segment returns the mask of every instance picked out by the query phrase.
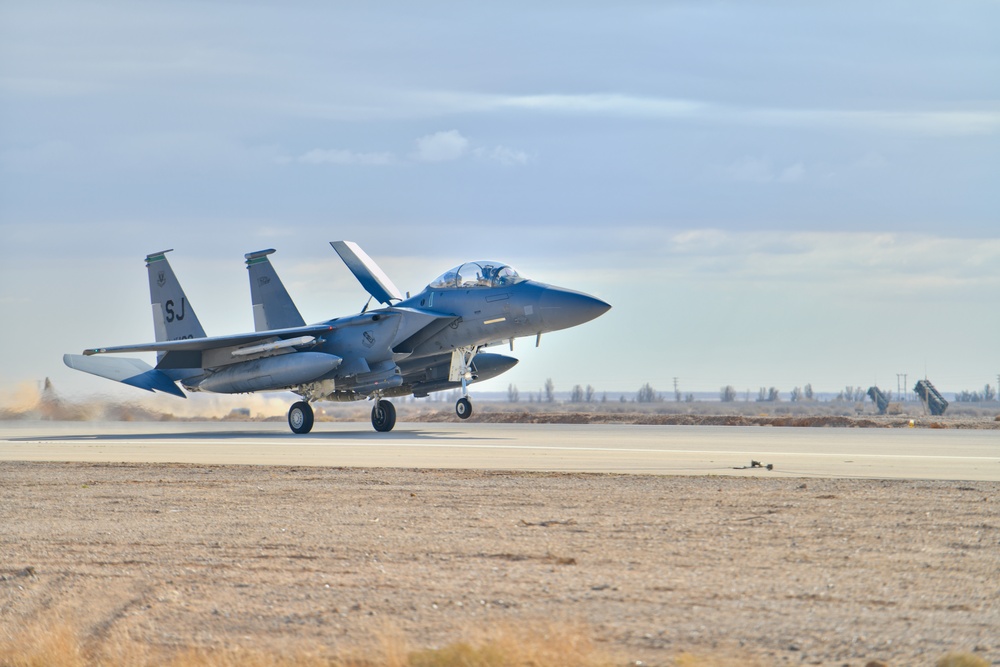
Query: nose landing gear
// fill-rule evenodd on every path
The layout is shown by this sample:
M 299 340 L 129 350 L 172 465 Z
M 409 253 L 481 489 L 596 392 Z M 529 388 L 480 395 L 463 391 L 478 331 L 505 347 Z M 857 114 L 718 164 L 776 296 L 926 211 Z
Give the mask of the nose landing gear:
M 462 347 L 454 350 L 452 354 L 451 368 L 449 374 L 449 381 L 461 381 L 462 397 L 456 402 L 456 415 L 462 419 L 468 419 L 472 414 L 473 410 L 471 401 L 468 392 L 468 383 L 474 379 L 472 361 L 480 349 L 476 347 Z

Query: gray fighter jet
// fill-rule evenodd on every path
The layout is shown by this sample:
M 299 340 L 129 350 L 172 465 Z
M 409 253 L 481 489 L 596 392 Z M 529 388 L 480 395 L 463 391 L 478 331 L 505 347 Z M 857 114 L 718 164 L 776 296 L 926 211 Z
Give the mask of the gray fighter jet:
M 493 261 L 468 262 L 444 273 L 416 295 L 404 299 L 388 277 L 356 243 L 340 240 L 331 244 L 373 299 L 385 306 L 369 310 L 368 305 L 358 314 L 307 326 L 267 257 L 275 251 L 271 249 L 245 254 L 250 281 L 255 332 L 208 338 L 167 260 L 167 250 L 146 256 L 155 334 L 155 343 L 87 349 L 80 355 L 64 354 L 66 366 L 143 389 L 186 397 L 177 382 L 186 390 L 230 393 L 289 390 L 303 398 L 289 409 L 288 422 L 293 433 L 309 433 L 315 421 L 310 402 L 372 400 L 371 422 L 377 431 L 390 431 L 396 423 L 395 407 L 387 398 L 413 395 L 421 398 L 432 392 L 462 388 L 456 407 L 457 416 L 465 420 L 473 413 L 467 385 L 500 375 L 518 362 L 513 357 L 481 351 L 488 346 L 509 343 L 512 351 L 514 338 L 533 336 L 539 342 L 542 334 L 579 325 L 605 313 L 611 305 L 590 295 L 529 280 L 508 265 Z M 156 351 L 155 368 L 140 359 L 92 356 L 112 353 Z

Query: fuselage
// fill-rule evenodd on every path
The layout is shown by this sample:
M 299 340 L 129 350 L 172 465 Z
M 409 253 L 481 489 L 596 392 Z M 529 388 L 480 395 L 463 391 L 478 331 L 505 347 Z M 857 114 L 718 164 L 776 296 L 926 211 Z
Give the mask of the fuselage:
M 572 327 L 595 318 L 611 308 L 608 304 L 590 295 L 529 280 L 521 280 L 511 284 L 491 286 L 428 287 L 416 295 L 391 306 L 328 321 L 332 331 L 310 350 L 337 362 L 315 366 L 321 373 L 308 377 L 308 372 L 301 374 L 298 382 L 287 382 L 288 373 L 284 374 L 282 384 L 314 400 L 359 400 L 376 391 L 386 396 L 415 394 L 419 395 L 460 386 L 456 381 L 447 381 L 452 352 L 465 349 L 478 350 L 483 347 Z M 516 364 L 516 359 L 499 355 L 478 354 L 474 379 L 483 380 L 498 375 Z M 280 356 L 267 363 L 283 370 L 295 355 L 290 355 L 287 363 Z M 217 388 L 201 387 L 210 391 L 247 390 L 235 383 L 230 389 L 219 384 Z M 200 381 L 193 378 L 189 387 L 195 389 Z M 259 369 L 254 369 L 253 377 L 261 375 Z

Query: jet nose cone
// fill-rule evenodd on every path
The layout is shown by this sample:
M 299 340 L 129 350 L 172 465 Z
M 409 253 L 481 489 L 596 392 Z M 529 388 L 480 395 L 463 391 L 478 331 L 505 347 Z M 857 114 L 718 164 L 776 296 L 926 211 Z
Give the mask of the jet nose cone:
M 541 296 L 540 305 L 542 316 L 548 330 L 554 330 L 567 328 L 587 322 L 596 318 L 608 311 L 612 306 L 602 300 L 584 293 L 556 287 L 548 287 Z

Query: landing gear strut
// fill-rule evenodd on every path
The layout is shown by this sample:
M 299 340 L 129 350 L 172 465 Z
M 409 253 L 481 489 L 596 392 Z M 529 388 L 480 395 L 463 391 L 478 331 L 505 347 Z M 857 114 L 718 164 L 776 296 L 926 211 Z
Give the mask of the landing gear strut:
M 376 431 L 383 432 L 387 432 L 392 430 L 396 422 L 396 411 L 394 406 L 389 400 L 379 399 L 373 408 L 371 414 L 371 422 Z
M 305 434 L 310 432 L 314 424 L 314 414 L 312 409 L 308 402 L 300 401 L 292 405 L 288 413 L 288 423 L 292 431 L 297 434 Z
M 473 414 L 472 404 L 468 394 L 468 382 L 473 379 L 472 370 L 472 360 L 477 353 L 479 348 L 475 347 L 456 348 L 453 352 L 449 380 L 453 382 L 461 380 L 462 396 L 456 403 L 456 415 L 462 419 L 467 419 Z

